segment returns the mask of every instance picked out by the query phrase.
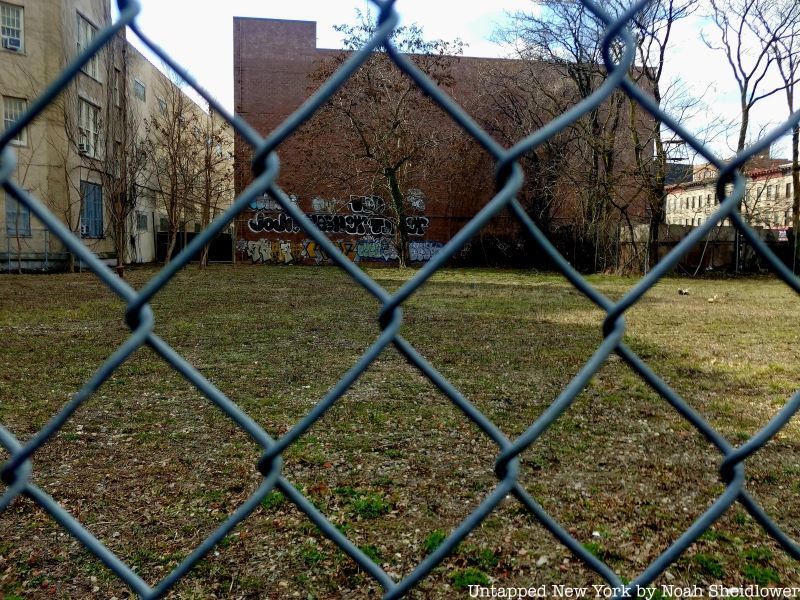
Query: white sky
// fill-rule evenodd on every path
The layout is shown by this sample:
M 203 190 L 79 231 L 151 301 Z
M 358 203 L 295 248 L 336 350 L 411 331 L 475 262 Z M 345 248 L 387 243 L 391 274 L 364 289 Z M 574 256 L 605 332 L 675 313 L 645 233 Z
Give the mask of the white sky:
M 214 4 L 213 10 L 202 9 L 196 0 L 140 0 L 143 8 L 138 20 L 142 29 L 190 72 L 230 110 L 233 106 L 233 58 L 232 21 L 234 16 L 261 17 L 317 21 L 318 47 L 339 48 L 340 35 L 333 30 L 332 25 L 354 21 L 356 9 L 366 10 L 371 4 L 365 0 L 230 0 Z M 415 22 L 423 27 L 426 37 L 451 40 L 459 36 L 467 45 L 465 56 L 505 56 L 505 50 L 488 39 L 497 24 L 502 22 L 507 11 L 531 10 L 532 0 L 495 0 L 491 2 L 472 2 L 461 0 L 399 0 L 396 5 L 404 24 Z M 675 32 L 675 41 L 670 60 L 670 77 L 680 77 L 698 96 L 706 91 L 705 103 L 713 113 L 735 119 L 738 113 L 736 88 L 723 54 L 709 51 L 700 39 L 700 30 L 708 24 L 697 17 L 685 20 Z M 787 115 L 784 98 L 780 94 L 760 106 L 752 132 L 763 124 L 781 122 Z M 689 126 L 700 129 L 711 117 L 701 113 Z M 713 146 L 723 157 L 732 154 L 724 141 L 718 141 Z M 143 50 L 131 34 L 132 41 Z

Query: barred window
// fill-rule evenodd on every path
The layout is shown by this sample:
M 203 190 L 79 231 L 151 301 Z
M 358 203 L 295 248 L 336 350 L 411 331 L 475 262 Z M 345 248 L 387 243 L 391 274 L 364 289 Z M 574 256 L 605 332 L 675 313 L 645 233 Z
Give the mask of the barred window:
M 148 216 L 145 212 L 136 212 L 136 217 L 137 231 L 143 232 L 148 230 Z
M 93 41 L 97 32 L 97 28 L 81 15 L 77 14 L 77 48 L 79 53 L 86 49 Z M 82 68 L 83 72 L 95 79 L 99 79 L 99 56 L 95 53 Z
M 79 105 L 79 127 L 80 139 L 78 140 L 80 152 L 94 158 L 98 157 L 99 132 L 100 114 L 100 108 L 80 98 Z
M 24 50 L 23 43 L 23 7 L 4 3 L 0 3 L 0 31 L 2 39 L 2 48 L 16 52 L 21 52 Z
M 3 98 L 4 122 L 4 129 L 7 130 L 13 126 L 21 117 L 27 108 L 27 103 L 25 99 L 5 96 Z M 12 143 L 20 145 L 26 144 L 26 130 L 23 129 L 13 138 Z

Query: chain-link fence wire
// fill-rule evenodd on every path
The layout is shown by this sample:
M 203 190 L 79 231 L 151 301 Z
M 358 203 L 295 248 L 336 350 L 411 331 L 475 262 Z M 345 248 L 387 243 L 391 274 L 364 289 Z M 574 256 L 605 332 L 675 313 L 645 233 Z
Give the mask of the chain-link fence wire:
M 291 116 L 265 138 L 229 112 L 138 28 L 135 18 L 141 8 L 137 0 L 118 0 L 121 16 L 111 27 L 98 32 L 96 38 L 33 103 L 23 117 L 0 137 L 0 181 L 8 194 L 23 204 L 126 304 L 125 320 L 132 333 L 58 413 L 24 445 L 0 423 L 0 443 L 11 456 L 0 471 L 5 488 L 0 498 L 0 514 L 21 494 L 38 504 L 142 598 L 161 598 L 201 558 L 259 505 L 272 489 L 280 490 L 307 518 L 383 588 L 385 598 L 400 598 L 424 578 L 509 495 L 516 497 L 555 538 L 617 591 L 615 597 L 630 597 L 652 582 L 737 501 L 793 557 L 800 560 L 800 546 L 782 531 L 744 487 L 746 459 L 776 435 L 800 407 L 800 392 L 795 393 L 762 429 L 737 448 L 732 445 L 624 344 L 625 313 L 720 221 L 729 217 L 745 238 L 788 286 L 800 293 L 800 283 L 748 226 L 737 209 L 746 187 L 740 169 L 750 157 L 763 150 L 800 120 L 800 110 L 773 132 L 726 164 L 666 113 L 626 75 L 634 59 L 634 40 L 624 25 L 648 2 L 641 0 L 615 19 L 591 0 L 580 2 L 606 26 L 603 55 L 608 74 L 602 86 L 586 99 L 510 148 L 503 148 L 408 59 L 393 47 L 389 36 L 399 21 L 394 0 L 372 0 L 379 12 L 375 34 Z M 137 292 L 105 266 L 46 206 L 12 180 L 16 158 L 9 142 L 67 87 L 86 62 L 126 26 L 228 121 L 243 141 L 254 147 L 253 181 L 230 207 Z M 348 275 L 382 304 L 378 317 L 382 332 L 362 356 L 305 417 L 280 439 L 274 439 L 153 331 L 155 317 L 148 303 L 207 243 L 264 192 L 272 196 Z M 147 345 L 222 411 L 264 450 L 257 467 L 264 478 L 257 490 L 164 579 L 152 587 L 107 548 L 53 498 L 31 482 L 33 454 L 49 441 L 80 407 L 138 348 Z M 379 47 L 466 132 L 493 157 L 497 168 L 497 194 L 436 255 L 394 294 L 390 294 L 345 257 L 276 184 L 279 168 L 276 148 L 318 110 Z M 380 354 L 391 344 L 499 447 L 495 467 L 497 485 L 430 555 L 402 580 L 396 581 L 331 523 L 282 473 L 282 454 L 340 398 Z M 613 352 L 617 354 L 687 421 L 717 448 L 720 454 L 719 473 L 725 488 L 713 504 L 634 580 L 627 583 L 562 527 L 518 481 L 519 457 L 572 403 Z M 602 343 L 570 383 L 521 436 L 511 441 L 400 335 L 403 303 L 503 208 L 509 208 L 527 232 L 577 290 L 605 312 Z M 614 303 L 589 284 L 555 249 L 514 198 L 525 177 L 517 159 L 603 102 L 620 88 L 719 169 L 719 208 L 710 219 L 687 236 L 619 301 Z M 623 47 L 619 60 L 611 59 L 611 41 Z M 730 195 L 725 195 L 725 183 L 734 183 Z

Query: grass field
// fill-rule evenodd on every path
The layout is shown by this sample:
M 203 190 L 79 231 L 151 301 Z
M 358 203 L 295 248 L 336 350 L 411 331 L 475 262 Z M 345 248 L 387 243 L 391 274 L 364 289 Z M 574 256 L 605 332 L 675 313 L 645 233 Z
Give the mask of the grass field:
M 257 487 L 259 449 L 223 415 L 149 350 L 139 350 L 34 458 L 34 480 L 151 584 L 162 578 Z M 493 489 L 496 447 L 392 349 L 385 352 L 341 401 L 287 452 L 284 472 L 347 536 L 398 578 L 407 573 Z M 635 577 L 721 493 L 718 453 L 618 359 L 612 358 L 560 419 L 522 456 L 521 481 L 542 505 L 591 550 L 627 579 Z M 153 301 L 157 332 L 273 435 L 280 436 L 310 410 L 378 335 L 377 303 L 334 268 L 241 267 L 185 270 Z M 406 303 L 403 335 L 509 436 L 518 436 L 548 406 L 600 343 L 603 314 L 558 276 L 516 271 L 453 270 L 441 272 Z M 798 298 L 776 279 L 762 278 L 735 280 L 662 280 L 628 315 L 627 343 L 735 445 L 762 427 L 800 385 Z M 0 420 L 23 441 L 35 433 L 127 336 L 122 304 L 90 274 L 0 277 Z M 277 491 L 187 576 L 170 595 L 177 598 L 378 598 L 381 590 Z M 499 586 L 582 585 L 602 583 L 512 500 L 508 499 L 410 597 L 467 598 L 464 583 L 486 579 Z M 0 518 L 0 598 L 128 598 L 129 590 L 28 499 L 17 499 Z M 800 568 L 736 504 L 655 584 L 800 585 Z M 747 464 L 747 487 L 786 532 L 800 539 L 800 428 L 797 418 Z M 596 277 L 590 281 L 611 298 L 619 298 L 636 279 Z M 379 268 L 368 273 L 388 289 L 395 289 L 414 272 Z M 141 287 L 156 271 L 145 269 L 125 273 L 132 285 Z

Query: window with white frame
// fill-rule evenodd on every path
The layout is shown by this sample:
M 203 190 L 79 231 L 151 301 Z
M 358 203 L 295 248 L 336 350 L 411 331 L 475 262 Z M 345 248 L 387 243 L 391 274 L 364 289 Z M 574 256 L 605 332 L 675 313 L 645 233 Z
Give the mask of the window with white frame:
M 11 4 L 4 3 L 0 3 L 0 31 L 2 39 L 2 48 L 16 52 L 24 52 L 23 21 L 23 7 Z
M 26 110 L 27 104 L 25 99 L 3 96 L 4 126 L 4 130 L 10 129 L 21 117 Z M 26 145 L 26 130 L 22 129 L 12 140 L 12 143 L 19 145 Z
M 134 95 L 142 101 L 146 100 L 146 88 L 143 82 L 137 79 L 134 79 Z
M 98 29 L 85 18 L 81 14 L 77 14 L 77 45 L 78 53 L 82 52 L 91 44 L 95 37 Z M 99 79 L 99 56 L 95 53 L 82 68 L 83 72 L 95 79 Z
M 787 194 L 785 194 L 787 198 L 791 196 L 792 192 L 792 184 L 790 183 L 786 183 L 786 188 L 785 186 L 786 193 Z
M 80 98 L 79 103 L 79 138 L 78 143 L 80 152 L 94 158 L 98 157 L 99 132 L 100 124 L 100 108 Z

